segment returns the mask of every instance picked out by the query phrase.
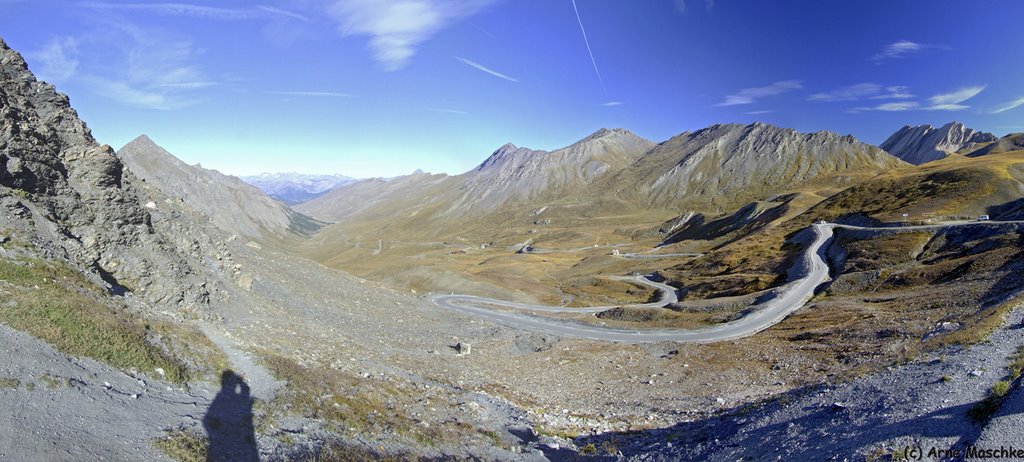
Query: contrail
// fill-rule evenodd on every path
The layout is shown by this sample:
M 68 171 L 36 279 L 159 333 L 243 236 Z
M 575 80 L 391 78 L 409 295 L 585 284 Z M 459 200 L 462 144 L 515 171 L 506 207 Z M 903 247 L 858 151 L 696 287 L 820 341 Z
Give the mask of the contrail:
M 600 83 L 603 90 L 606 96 L 608 96 L 607 91 L 594 57 L 589 42 L 585 29 L 583 25 L 576 5 L 575 0 L 571 0 L 577 17 L 578 22 L 580 26 L 586 46 L 587 50 Z

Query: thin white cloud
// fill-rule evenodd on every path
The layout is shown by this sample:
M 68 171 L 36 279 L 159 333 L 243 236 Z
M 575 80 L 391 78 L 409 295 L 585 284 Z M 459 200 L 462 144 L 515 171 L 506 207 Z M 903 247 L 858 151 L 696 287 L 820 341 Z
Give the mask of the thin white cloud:
M 994 114 L 1005 112 L 1016 108 L 1024 105 L 1024 96 L 1013 101 L 1007 103 L 994 110 L 990 112 Z
M 901 40 L 888 45 L 881 51 L 869 59 L 879 64 L 888 60 L 899 59 L 918 52 L 929 46 L 927 45 L 906 40 Z
M 276 15 L 290 18 L 299 20 L 305 22 L 312 22 L 308 17 L 301 14 L 290 11 L 284 10 L 273 6 L 265 5 L 258 5 L 254 8 Z
M 915 109 L 919 107 L 919 103 L 911 101 L 906 102 L 897 102 L 887 103 L 881 104 L 875 107 L 876 110 L 894 112 L 905 111 Z
M 439 108 L 425 108 L 430 111 L 444 113 L 462 115 L 468 115 L 469 113 L 465 111 L 451 109 Z
M 845 112 L 853 114 L 872 111 L 897 112 L 908 111 L 918 109 L 920 108 L 920 104 L 913 101 L 904 101 L 902 102 L 893 102 L 880 104 L 872 107 L 856 107 L 848 110 Z
M 929 100 L 933 105 L 950 104 L 960 103 L 975 96 L 985 89 L 985 86 L 976 86 L 972 87 L 965 87 L 949 93 L 939 94 L 930 97 Z
M 492 39 L 496 39 L 496 38 L 493 34 L 474 23 L 470 23 L 472 26 L 482 33 L 492 38 Z
M 263 18 L 270 16 L 282 16 L 309 22 L 308 18 L 300 14 L 284 10 L 273 6 L 259 5 L 249 8 L 229 8 L 183 3 L 120 3 L 87 1 L 77 4 L 81 7 L 97 9 L 144 10 L 159 14 L 179 16 L 188 16 L 206 19 L 223 20 L 241 20 Z
M 486 67 L 480 64 L 470 60 L 456 56 L 455 58 L 460 61 L 467 65 L 489 74 L 509 81 L 515 82 L 519 82 L 519 80 L 496 71 Z
M 875 83 L 867 82 L 838 88 L 828 92 L 816 93 L 807 98 L 811 101 L 832 102 L 853 101 L 865 99 L 905 99 L 915 96 L 909 93 L 909 87 L 905 86 L 889 86 L 885 87 Z
M 782 94 L 791 91 L 804 88 L 799 80 L 788 80 L 776 82 L 767 86 L 742 89 L 738 93 L 726 96 L 723 102 L 716 105 L 719 106 L 728 106 L 750 104 L 754 103 L 760 98 Z
M 101 95 L 124 104 L 148 109 L 171 110 L 183 108 L 200 102 L 195 95 L 195 91 L 216 85 L 195 63 L 202 51 L 195 48 L 190 41 L 181 40 L 158 29 L 138 27 L 123 21 L 110 21 L 104 31 L 105 40 L 92 44 L 115 50 L 119 59 L 113 62 L 103 62 L 93 66 L 104 70 L 100 72 L 83 73 L 82 81 L 89 88 Z M 109 73 L 110 66 L 119 69 L 117 73 Z
M 189 89 L 199 89 L 219 85 L 215 82 L 181 82 L 179 83 L 168 83 L 160 84 L 159 87 L 166 88 Z
M 815 101 L 829 102 L 846 101 L 853 101 L 876 95 L 881 92 L 883 86 L 873 83 L 861 83 L 836 89 L 829 92 L 817 93 L 808 97 L 808 100 Z
M 688 12 L 687 3 L 686 5 L 687 0 L 674 0 L 675 9 L 680 13 L 685 14 Z M 715 8 L 716 0 L 704 0 L 705 9 L 706 13 L 711 14 Z
M 405 0 L 393 1 L 367 0 L 332 0 L 327 13 L 338 22 L 338 30 L 344 36 L 369 36 L 374 58 L 386 71 L 394 71 L 404 68 L 416 53 L 418 47 L 452 22 L 474 14 L 496 0 Z
M 42 50 L 30 54 L 30 58 L 41 66 L 37 73 L 40 79 L 51 82 L 62 82 L 72 77 L 76 72 L 79 66 L 78 53 L 78 41 L 72 37 L 64 37 L 51 40 Z
M 971 106 L 960 104 L 972 98 L 985 89 L 985 85 L 980 86 L 965 87 L 952 92 L 934 95 L 928 98 L 929 105 L 923 105 L 916 101 L 903 101 L 886 103 L 871 107 L 858 107 L 850 109 L 847 113 L 857 113 L 871 111 L 880 111 L 895 112 L 915 110 L 924 110 L 935 111 L 939 110 L 952 111 L 967 109 Z M 906 93 L 906 87 L 888 87 L 888 97 L 899 98 L 913 96 Z
M 337 92 L 323 91 L 270 91 L 267 93 L 286 96 L 311 97 L 330 97 L 353 98 L 356 96 L 350 94 Z
M 970 108 L 970 106 L 958 104 L 941 104 L 929 106 L 924 109 L 929 110 L 935 110 L 954 111 L 966 109 Z
M 97 2 L 80 2 L 79 6 L 96 9 L 145 10 L 161 14 L 172 15 L 184 15 L 212 19 L 246 19 L 251 17 L 251 12 L 225 8 L 178 3 L 119 3 Z
M 572 4 L 583 36 L 585 45 L 594 68 L 596 75 L 605 94 L 607 97 L 607 90 L 602 77 L 595 60 L 594 55 L 590 46 L 587 34 L 582 22 L 575 0 L 572 0 Z
M 950 111 L 966 109 L 971 107 L 960 103 L 972 98 L 985 89 L 984 85 L 981 86 L 965 87 L 949 93 L 939 94 L 933 96 L 929 98 L 930 106 L 925 109 L 930 110 L 945 110 Z
M 747 115 L 760 115 L 767 114 L 775 112 L 776 111 L 770 110 L 757 110 L 755 111 L 749 111 L 744 113 Z
M 91 76 L 83 76 L 82 80 L 94 91 L 103 96 L 117 101 L 127 105 L 149 109 L 166 110 L 180 109 L 195 104 L 194 100 L 179 98 L 171 94 L 138 87 L 129 83 L 90 75 Z
M 619 101 L 611 101 L 603 103 L 602 102 L 601 106 L 608 107 L 613 107 L 622 105 L 623 103 Z
M 881 94 L 870 97 L 872 99 L 905 99 L 912 98 L 915 96 L 909 92 L 909 86 L 887 86 L 883 94 Z

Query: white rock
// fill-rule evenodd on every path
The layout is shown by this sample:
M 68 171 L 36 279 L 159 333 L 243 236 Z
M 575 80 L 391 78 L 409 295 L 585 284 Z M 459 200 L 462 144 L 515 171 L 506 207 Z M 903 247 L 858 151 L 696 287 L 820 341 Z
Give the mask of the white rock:
M 896 132 L 880 145 L 882 149 L 912 164 L 920 164 L 943 158 L 952 153 L 979 143 L 996 141 L 997 137 L 991 134 L 970 129 L 958 122 L 951 122 L 939 128 L 930 125 L 910 126 L 905 126 Z

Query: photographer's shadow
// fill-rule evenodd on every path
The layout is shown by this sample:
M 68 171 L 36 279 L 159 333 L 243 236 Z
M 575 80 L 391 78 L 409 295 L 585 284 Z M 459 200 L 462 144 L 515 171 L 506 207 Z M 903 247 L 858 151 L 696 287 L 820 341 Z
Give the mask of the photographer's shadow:
M 253 400 L 251 396 L 249 387 L 242 378 L 231 370 L 225 370 L 221 377 L 221 389 L 216 396 L 203 419 L 203 425 L 209 440 L 208 461 L 259 461 L 254 431 L 252 411 Z

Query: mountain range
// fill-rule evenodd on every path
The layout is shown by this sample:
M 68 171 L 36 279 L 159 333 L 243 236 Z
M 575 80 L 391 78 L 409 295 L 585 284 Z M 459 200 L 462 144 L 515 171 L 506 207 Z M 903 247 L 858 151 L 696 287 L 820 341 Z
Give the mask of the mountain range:
M 687 211 L 716 214 L 768 196 L 801 190 L 830 192 L 890 170 L 910 167 L 906 163 L 876 147 L 828 131 L 806 134 L 759 123 L 747 125 L 715 125 L 692 133 L 686 132 L 661 143 L 650 142 L 624 129 L 602 129 L 569 146 L 552 151 L 531 150 L 506 143 L 475 168 L 458 176 L 419 173 L 389 180 L 364 180 L 344 185 L 294 208 L 319 220 L 339 223 L 320 233 L 328 238 L 334 233 L 347 236 L 371 235 L 386 227 L 393 238 L 476 234 L 489 235 L 517 224 L 537 210 L 549 210 L 543 219 L 577 220 L 587 216 L 649 209 L 673 215 Z M 316 249 L 322 259 L 328 249 Z
M 776 452 L 792 459 L 869 458 L 908 443 L 945 447 L 976 442 L 1012 442 L 1020 427 L 1022 331 L 1005 321 L 1021 316 L 1024 224 L 1003 221 L 1024 219 L 1024 137 L 1016 133 L 999 138 L 956 124 L 902 128 L 880 148 L 830 131 L 807 133 L 766 124 L 717 124 L 655 143 L 624 129 L 601 129 L 571 145 L 548 151 L 503 144 L 472 170 L 458 175 L 415 173 L 387 180 L 263 175 L 264 181 L 318 196 L 291 207 L 240 179 L 182 162 L 143 134 L 117 151 L 98 143 L 65 96 L 33 75 L 22 57 L 0 40 L 0 348 L 11 353 L 0 366 L 0 410 L 13 430 L 0 437 L 0 454 L 13 459 L 342 460 L 563 460 L 603 451 L 611 458 L 630 460 L 733 460 Z M 808 248 L 818 248 L 826 281 L 807 290 L 809 302 L 765 331 L 711 344 L 658 341 L 634 346 L 534 328 L 549 321 L 569 329 L 711 329 L 751 315 L 794 281 Z M 506 305 L 536 312 L 528 316 L 501 310 L 493 322 L 472 310 L 447 310 L 436 295 L 455 291 L 558 306 Z M 636 282 L 640 274 L 665 282 L 666 303 L 646 285 Z M 820 221 L 861 226 L 821 232 Z M 540 310 L 557 312 L 555 320 L 542 320 Z
M 242 180 L 258 188 L 269 196 L 288 205 L 293 205 L 311 200 L 337 187 L 356 181 L 358 181 L 354 178 L 338 174 L 326 175 L 303 174 L 292 172 L 288 173 L 263 173 L 258 175 L 240 176 Z
M 250 239 L 264 242 L 285 240 L 307 236 L 319 228 L 318 222 L 292 210 L 280 202 L 270 198 L 255 187 L 242 181 L 238 178 L 200 167 L 187 165 L 156 144 L 147 135 L 141 135 L 118 150 L 117 155 L 131 171 L 147 184 L 156 188 L 163 194 L 177 198 L 196 210 L 205 212 L 214 224 L 224 230 Z

